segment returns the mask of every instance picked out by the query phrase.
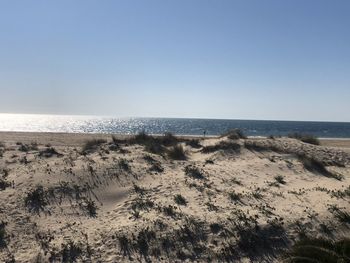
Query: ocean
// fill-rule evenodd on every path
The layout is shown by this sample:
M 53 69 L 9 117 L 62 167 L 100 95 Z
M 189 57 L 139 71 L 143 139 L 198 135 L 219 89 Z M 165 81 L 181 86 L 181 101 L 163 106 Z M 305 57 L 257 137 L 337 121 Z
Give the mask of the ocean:
M 163 118 L 122 118 L 102 117 L 80 116 L 47 115 L 25 114 L 0 114 L 0 131 L 42 132 L 92 133 L 134 134 L 139 132 L 144 131 L 150 134 L 162 134 L 166 132 L 171 132 L 177 135 L 203 135 L 204 130 L 209 135 L 219 135 L 233 128 L 238 128 L 243 130 L 247 136 L 253 136 L 286 135 L 290 133 L 297 132 L 311 134 L 321 138 L 350 138 L 350 123 L 342 122 L 283 121 L 243 120 L 203 119 Z

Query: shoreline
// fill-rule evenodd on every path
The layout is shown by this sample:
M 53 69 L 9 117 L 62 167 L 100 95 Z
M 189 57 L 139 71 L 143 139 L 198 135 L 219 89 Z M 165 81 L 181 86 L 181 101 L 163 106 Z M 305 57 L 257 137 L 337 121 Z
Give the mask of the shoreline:
M 53 132 L 34 132 L 12 131 L 0 131 L 0 141 L 7 142 L 19 142 L 28 143 L 35 142 L 43 144 L 49 143 L 53 145 L 60 146 L 79 146 L 83 144 L 86 140 L 91 139 L 110 139 L 112 135 L 122 139 L 125 138 L 129 138 L 135 134 L 124 134 L 102 133 L 75 133 Z M 350 148 L 350 138 L 319 138 L 321 145 L 325 146 L 334 147 Z M 201 135 L 174 135 L 180 138 L 193 139 L 212 139 L 219 138 L 221 135 L 207 135 L 204 137 Z M 248 136 L 248 138 L 253 139 L 263 139 L 268 137 L 260 136 Z M 149 134 L 155 136 L 162 136 L 162 134 Z
M 136 135 L 137 134 L 133 134 L 111 133 L 106 133 L 84 132 L 59 132 L 29 131 L 0 131 L 0 135 L 3 134 L 35 134 L 56 135 L 85 135 L 89 136 L 89 135 L 93 136 L 95 135 L 106 136 L 110 136 L 114 135 L 115 136 L 128 137 Z M 217 138 L 221 136 L 223 135 L 204 135 L 206 136 L 194 134 L 179 134 L 171 133 L 175 136 L 179 137 L 210 138 Z M 322 140 L 350 140 L 350 137 L 319 137 L 315 136 L 319 139 Z M 263 138 L 268 138 L 270 136 L 256 135 L 257 136 L 252 135 L 251 136 L 247 136 L 247 138 L 252 138 L 252 139 L 256 138 L 258 139 L 260 138 L 265 139 Z M 156 134 L 148 133 L 149 135 L 154 136 L 162 136 L 165 134 Z M 276 135 L 276 138 L 287 138 L 287 136 L 282 136 Z

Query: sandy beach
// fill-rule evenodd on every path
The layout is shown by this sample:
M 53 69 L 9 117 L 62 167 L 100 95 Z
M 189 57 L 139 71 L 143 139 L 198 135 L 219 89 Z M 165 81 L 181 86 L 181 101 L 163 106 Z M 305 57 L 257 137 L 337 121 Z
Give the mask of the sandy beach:
M 75 134 L 0 132 L 0 262 L 181 262 L 186 261 L 209 262 L 280 262 L 289 248 L 302 236 L 326 237 L 336 240 L 350 235 L 349 220 L 350 202 L 350 140 L 321 140 L 321 145 L 313 145 L 289 138 L 242 138 L 234 139 L 227 137 L 203 138 L 151 137 L 115 136 L 104 134 Z

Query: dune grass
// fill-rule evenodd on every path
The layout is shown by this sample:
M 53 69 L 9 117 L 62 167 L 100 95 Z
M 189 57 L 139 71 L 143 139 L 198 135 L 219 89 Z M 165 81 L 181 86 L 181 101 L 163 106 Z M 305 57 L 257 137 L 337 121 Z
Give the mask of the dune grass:
M 319 174 L 328 177 L 333 178 L 338 180 L 342 180 L 343 178 L 341 175 L 328 171 L 323 163 L 319 161 L 314 158 L 308 157 L 305 155 L 302 154 L 297 156 L 299 160 L 303 165 L 305 169 L 313 173 Z
M 0 247 L 4 247 L 6 244 L 6 228 L 5 230 L 6 223 L 2 221 L 0 224 Z
M 235 142 L 221 141 L 220 142 L 214 145 L 211 145 L 203 147 L 201 151 L 204 153 L 210 153 L 215 152 L 221 150 L 226 151 L 230 151 L 239 152 L 241 145 Z
M 43 186 L 41 185 L 37 185 L 36 187 L 28 192 L 24 200 L 25 204 L 29 209 L 30 211 L 39 212 L 39 211 L 44 209 L 44 207 L 48 205 L 47 196 Z
M 100 145 L 105 143 L 108 142 L 104 139 L 89 139 L 91 140 L 87 140 L 84 144 L 82 150 L 84 152 L 92 152 L 96 150 Z
M 283 262 L 288 262 L 299 263 L 306 262 L 329 263 L 341 263 L 350 262 L 350 239 L 344 239 L 336 241 L 333 241 L 321 238 L 304 238 L 294 244 L 292 248 L 288 251 L 285 257 Z

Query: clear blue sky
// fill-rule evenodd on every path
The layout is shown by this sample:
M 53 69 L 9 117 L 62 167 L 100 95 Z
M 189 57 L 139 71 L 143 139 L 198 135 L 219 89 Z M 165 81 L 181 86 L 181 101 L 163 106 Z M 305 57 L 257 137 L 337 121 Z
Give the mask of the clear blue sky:
M 239 1 L 229 0 L 124 0 L 80 0 L 34 1 L 0 0 L 0 87 L 1 95 L 0 112 L 104 115 L 111 116 L 197 117 L 204 118 L 313 120 L 350 121 L 350 1 L 293 0 L 243 0 Z

